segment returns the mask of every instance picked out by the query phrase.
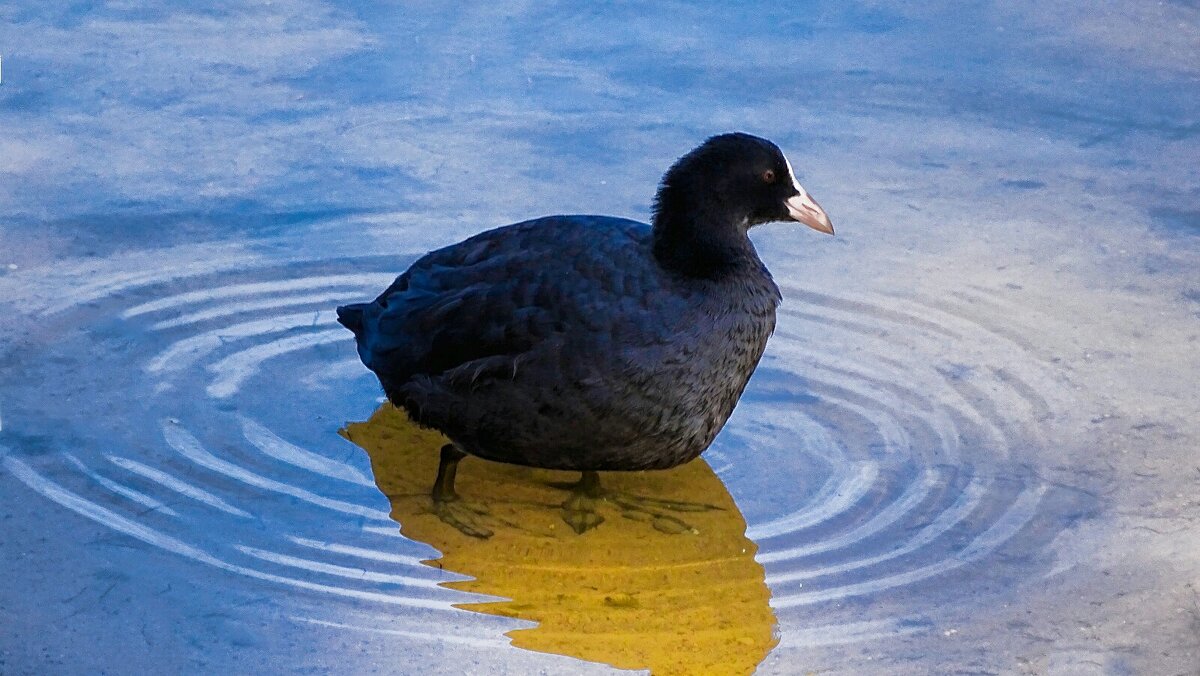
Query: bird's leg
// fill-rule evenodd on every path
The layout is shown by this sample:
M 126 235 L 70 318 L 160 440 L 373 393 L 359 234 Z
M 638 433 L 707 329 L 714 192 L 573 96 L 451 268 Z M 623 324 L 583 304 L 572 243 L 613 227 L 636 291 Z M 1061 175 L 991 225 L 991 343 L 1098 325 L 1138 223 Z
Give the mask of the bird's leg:
M 457 500 L 458 496 L 454 488 L 458 463 L 467 455 L 453 444 L 445 444 L 440 451 L 440 459 L 437 476 L 432 491 L 432 497 L 435 502 L 443 502 Z
M 493 531 L 477 523 L 479 515 L 488 514 L 485 507 L 473 505 L 460 499 L 454 487 L 458 463 L 467 455 L 454 444 L 447 444 L 442 447 L 437 477 L 432 489 L 432 496 L 434 512 L 442 521 L 469 536 L 484 539 L 492 537 Z
M 563 519 L 577 534 L 581 534 L 603 522 L 604 518 L 597 513 L 596 506 L 603 494 L 598 473 L 594 471 L 584 471 L 579 482 L 570 488 L 571 492 L 569 496 L 563 504 Z

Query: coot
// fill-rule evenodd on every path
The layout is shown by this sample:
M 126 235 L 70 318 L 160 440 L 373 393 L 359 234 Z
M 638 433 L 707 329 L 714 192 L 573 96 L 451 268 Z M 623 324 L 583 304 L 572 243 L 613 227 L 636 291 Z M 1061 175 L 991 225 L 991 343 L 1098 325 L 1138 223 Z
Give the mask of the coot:
M 655 198 L 652 225 L 614 217 L 575 215 L 550 216 L 494 229 L 421 257 L 372 302 L 338 307 L 338 320 L 355 334 L 360 359 L 377 375 L 390 402 L 406 410 L 414 422 L 443 432 L 453 443 L 445 445 L 432 493 L 436 510 L 449 522 L 476 536 L 488 533 L 465 521 L 453 487 L 456 465 L 466 455 L 540 468 L 582 471 L 584 476 L 564 506 L 564 519 L 579 533 L 600 522 L 590 502 L 601 496 L 597 471 L 665 469 L 688 461 L 703 453 L 729 418 L 774 329 L 780 292 L 747 235 L 751 227 L 768 222 L 793 220 L 830 235 L 834 232 L 827 215 L 796 180 L 791 165 L 775 144 L 743 132 L 714 136 L 676 162 L 663 178 Z M 673 505 L 624 499 L 630 509 L 656 510 Z

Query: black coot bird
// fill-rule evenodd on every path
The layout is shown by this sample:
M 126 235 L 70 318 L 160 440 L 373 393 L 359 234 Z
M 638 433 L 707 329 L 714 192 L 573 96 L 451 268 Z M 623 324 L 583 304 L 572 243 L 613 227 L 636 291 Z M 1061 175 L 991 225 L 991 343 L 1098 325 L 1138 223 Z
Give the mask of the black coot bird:
M 591 507 L 601 495 L 597 471 L 666 469 L 694 459 L 710 445 L 734 409 L 774 330 L 781 294 L 748 237 L 750 227 L 773 221 L 797 221 L 823 233 L 834 233 L 827 215 L 796 180 L 790 163 L 774 143 L 742 132 L 714 136 L 673 164 L 662 180 L 656 197 L 652 225 L 608 216 L 550 216 L 494 229 L 421 257 L 373 302 L 338 307 L 338 320 L 355 334 L 361 361 L 377 375 L 388 398 L 418 423 L 448 436 L 432 493 L 436 511 L 444 520 L 472 535 L 489 535 L 466 520 L 453 486 L 457 463 L 466 455 L 534 467 L 584 472 L 575 492 L 564 505 L 564 519 L 579 533 L 602 521 Z M 622 498 L 620 505 L 651 512 L 671 505 Z

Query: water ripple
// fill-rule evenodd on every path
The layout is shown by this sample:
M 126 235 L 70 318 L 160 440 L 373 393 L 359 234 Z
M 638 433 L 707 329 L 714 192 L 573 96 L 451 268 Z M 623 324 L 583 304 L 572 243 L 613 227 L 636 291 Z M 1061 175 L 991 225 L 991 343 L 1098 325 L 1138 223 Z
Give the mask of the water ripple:
M 400 536 L 358 450 L 333 433 L 345 420 L 322 420 L 322 410 L 349 411 L 348 400 L 367 407 L 378 395 L 377 386 L 357 361 L 349 333 L 335 326 L 333 303 L 371 298 L 404 266 L 391 259 L 338 259 L 269 267 L 257 258 L 240 255 L 165 272 L 100 275 L 49 306 L 46 312 L 85 329 L 77 341 L 118 341 L 112 358 L 127 360 L 129 382 L 113 383 L 110 395 L 128 409 L 128 419 L 150 425 L 144 446 L 115 453 L 64 452 L 26 460 L 0 447 L 4 468 L 35 492 L 114 531 L 206 566 L 267 584 L 352 600 L 360 613 L 373 604 L 454 613 L 460 626 L 473 620 L 451 604 L 482 598 L 438 586 L 461 577 L 423 565 L 433 552 Z M 935 299 L 897 292 L 884 295 L 820 293 L 787 287 L 777 333 L 730 426 L 711 451 L 710 459 L 735 496 L 745 497 L 746 514 L 779 611 L 821 605 L 831 612 L 849 598 L 882 599 L 938 578 L 937 592 L 969 598 L 973 589 L 943 583 L 951 572 L 986 560 L 997 566 L 1000 551 L 1036 553 L 1068 518 L 1053 486 L 1036 478 L 1041 425 L 1072 402 L 1070 379 L 1017 330 L 988 319 L 1004 312 L 1003 303 L 979 288 Z M 897 605 L 880 604 L 874 616 L 819 623 L 811 613 L 779 614 L 784 647 L 862 641 L 928 630 L 929 622 Z M 414 626 L 391 629 L 344 624 L 316 617 L 296 617 L 300 621 L 483 646 L 501 645 L 483 633 L 456 639 Z M 41 380 L 55 383 L 56 369 L 80 343 L 47 347 Z

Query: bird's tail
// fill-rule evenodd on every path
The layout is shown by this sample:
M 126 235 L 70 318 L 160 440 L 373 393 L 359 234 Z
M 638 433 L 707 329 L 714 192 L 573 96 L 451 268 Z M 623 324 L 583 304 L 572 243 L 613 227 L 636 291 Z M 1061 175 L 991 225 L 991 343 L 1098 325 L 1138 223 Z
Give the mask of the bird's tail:
M 337 318 L 340 323 L 355 334 L 356 338 L 361 338 L 364 330 L 363 318 L 364 310 L 368 304 L 363 303 L 342 306 L 336 307 Z

